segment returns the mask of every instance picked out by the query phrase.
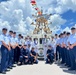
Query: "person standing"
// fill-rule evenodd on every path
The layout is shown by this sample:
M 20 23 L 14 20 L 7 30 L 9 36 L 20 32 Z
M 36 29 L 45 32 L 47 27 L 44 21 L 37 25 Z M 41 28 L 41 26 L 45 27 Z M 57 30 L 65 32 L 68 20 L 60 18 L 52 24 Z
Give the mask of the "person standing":
M 54 51 L 54 58 L 56 55 L 56 41 L 54 37 L 52 35 L 51 40 L 51 42 L 50 42 Z M 56 59 L 55 57 L 54 59 Z
M 67 39 L 66 34 L 67 36 L 66 31 L 64 31 L 63 33 L 62 44 L 61 46 L 62 48 L 61 52 L 62 51 L 61 53 L 62 57 L 62 63 L 65 64 L 66 62 L 66 43 Z
M 35 47 L 35 51 L 38 55 L 38 39 L 36 37 L 32 43 L 32 47 L 33 45 Z
M 18 42 L 17 53 L 17 61 L 18 63 L 21 52 L 22 48 L 22 43 L 21 38 L 22 40 L 22 35 L 20 33 L 18 36 Z
M 64 66 L 70 67 L 71 66 L 70 59 L 69 50 L 70 52 L 68 45 L 68 39 L 70 35 L 70 32 L 67 32 L 67 36 L 65 42 L 64 40 L 65 44 L 65 46 L 64 44 L 66 51 L 66 56 L 65 61 L 66 65 Z
M 13 63 L 12 65 L 13 56 L 12 58 L 13 50 L 13 31 L 11 30 L 10 29 L 8 37 L 10 44 L 11 51 L 10 49 L 9 53 L 9 57 L 8 68 L 11 69 L 12 69 Z
M 64 55 L 63 51 L 64 53 L 63 42 L 63 38 L 64 40 L 63 35 L 63 33 L 61 33 L 60 36 L 60 41 L 59 39 L 60 46 L 59 50 L 61 55 L 61 60 L 62 58 L 61 64 L 64 64 L 64 58 L 63 60 Z
M 42 41 L 43 47 L 44 57 L 45 62 L 46 60 L 46 55 L 48 42 L 47 37 L 47 35 L 44 35 L 44 37 Z
M 1 70 L 1 44 L 2 44 L 0 40 L 0 72 Z
M 9 58 L 8 51 L 10 51 L 10 47 L 9 40 L 6 34 L 7 34 L 7 29 L 5 28 L 2 29 L 2 34 L 0 36 L 0 41 L 2 42 L 1 49 L 1 72 L 2 74 L 6 74 L 6 72 L 8 65 L 8 60 Z
M 72 27 L 71 30 L 72 34 L 69 36 L 68 40 L 69 52 L 70 57 L 71 67 L 67 70 L 76 70 L 76 67 L 75 56 L 74 54 L 76 49 L 76 44 L 75 46 L 76 42 L 76 28 Z
M 16 32 L 13 32 L 13 36 L 15 44 L 14 42 L 15 49 L 14 47 L 14 64 L 18 62 L 17 58 L 17 54 L 18 42 L 18 38 L 16 36 Z

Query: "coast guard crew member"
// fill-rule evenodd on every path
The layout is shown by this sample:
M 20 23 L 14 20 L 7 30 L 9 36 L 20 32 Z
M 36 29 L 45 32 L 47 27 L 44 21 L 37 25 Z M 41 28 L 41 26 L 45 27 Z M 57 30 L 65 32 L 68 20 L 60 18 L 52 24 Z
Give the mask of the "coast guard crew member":
M 60 36 L 59 34 L 59 38 L 56 42 L 56 63 L 58 63 L 59 62 L 61 57 L 60 50 L 60 46 L 59 39 L 60 41 Z
M 63 46 L 63 33 L 61 33 L 60 36 L 61 36 L 59 41 L 60 45 L 60 49 L 61 59 L 62 59 L 61 64 L 64 64 L 63 57 L 64 57 L 63 54 L 63 49 L 64 51 Z
M 14 52 L 18 44 L 17 43 L 17 38 L 15 36 L 16 32 L 13 32 L 11 42 L 12 54 L 12 67 L 17 67 L 15 66 L 14 65 L 14 57 L 15 53 Z
M 36 51 L 35 53 L 35 48 L 33 46 L 30 52 L 29 63 L 31 64 L 35 64 L 33 63 L 38 64 L 37 55 Z
M 1 72 L 4 74 L 6 74 L 6 72 L 8 65 L 8 60 L 9 56 L 8 55 L 8 51 L 10 51 L 9 39 L 8 38 L 6 34 L 7 33 L 7 29 L 5 28 L 2 29 L 2 34 L 0 36 L 0 41 L 2 42 L 1 49 Z
M 55 57 L 55 63 L 59 62 L 58 61 L 59 53 L 59 49 L 58 42 L 59 38 L 58 34 L 55 34 L 55 46 L 56 50 Z
M 21 34 L 17 35 L 19 36 L 18 40 L 18 44 L 17 53 L 17 61 L 18 63 L 19 59 L 21 53 L 22 47 L 22 43 L 21 38 L 22 40 L 22 35 Z
M 76 66 L 75 59 L 74 52 L 76 49 L 74 45 L 75 45 L 76 41 L 76 36 L 75 32 L 76 34 L 76 29 L 73 27 L 72 26 L 71 31 L 72 33 L 68 39 L 68 44 L 69 48 L 70 52 L 69 50 L 70 57 L 71 67 L 67 70 L 76 70 Z
M 47 35 L 44 35 L 44 37 L 42 41 L 44 52 L 44 59 L 46 62 L 46 58 L 47 46 L 48 42 L 47 37 Z
M 63 38 L 61 39 L 63 39 L 62 44 L 62 51 L 61 49 L 62 53 L 61 51 L 62 58 L 62 62 L 63 64 L 67 62 L 65 62 L 66 58 L 66 50 L 65 46 L 66 48 L 66 43 L 65 42 L 67 41 L 66 32 L 64 30 L 63 34 Z
M 59 38 L 56 43 L 57 48 L 56 46 L 57 50 L 56 55 L 56 59 L 57 63 L 60 63 L 61 56 L 61 52 L 62 48 L 61 50 L 62 38 L 62 32 L 59 36 Z
M 38 55 L 38 39 L 36 37 L 32 43 L 32 47 L 33 45 L 35 47 L 35 51 Z
M 9 53 L 9 57 L 8 68 L 11 69 L 12 69 L 13 63 L 13 39 L 14 41 L 13 36 L 13 31 L 11 29 L 9 32 L 8 38 L 10 42 L 11 51 L 10 49 Z
M 23 46 L 24 46 L 25 41 L 23 36 L 21 36 L 22 47 Z
M 69 67 L 71 66 L 70 59 L 69 51 L 70 51 L 68 48 L 68 39 L 70 35 L 70 32 L 67 32 L 67 35 L 65 43 L 65 47 L 67 52 L 65 62 L 66 62 L 66 66 Z
M 0 40 L 0 73 L 1 71 L 1 48 L 2 42 Z
M 24 44 L 23 49 L 21 52 L 21 54 L 19 60 L 18 65 L 22 65 L 22 63 L 27 64 L 29 64 L 29 50 L 27 48 L 27 44 Z
M 28 35 L 26 41 L 27 45 L 30 44 L 31 44 L 31 39 Z
M 17 57 L 17 52 L 18 42 L 18 38 L 16 36 L 16 32 L 13 32 L 13 36 L 15 43 L 14 55 L 14 63 L 17 63 L 18 62 Z
M 10 51 L 10 55 L 9 59 L 10 57 L 9 62 L 9 68 L 16 67 L 15 65 L 14 67 L 14 51 L 17 45 L 17 42 L 15 36 L 15 32 L 11 31 L 9 31 L 9 36 L 11 49 Z
M 31 50 L 31 48 L 33 44 L 33 42 L 31 38 L 32 37 L 26 37 L 28 38 L 26 44 L 27 42 L 27 46 L 29 50 L 30 52 Z
M 29 51 L 30 53 L 31 49 L 31 44 L 28 44 L 27 48 Z
M 71 48 L 74 48 L 73 52 L 75 59 L 75 65 L 76 63 L 76 43 L 74 44 L 73 44 Z M 76 28 L 75 30 L 75 34 L 74 38 L 76 38 Z M 76 68 L 75 69 L 76 71 Z
M 51 42 L 50 42 L 54 51 L 54 57 L 56 53 L 56 45 L 55 47 L 56 43 L 56 42 L 53 36 L 51 38 Z
M 46 55 L 47 56 L 46 63 L 46 64 L 50 63 L 48 64 L 52 64 L 54 60 L 54 51 L 51 45 L 48 45 L 48 49 Z

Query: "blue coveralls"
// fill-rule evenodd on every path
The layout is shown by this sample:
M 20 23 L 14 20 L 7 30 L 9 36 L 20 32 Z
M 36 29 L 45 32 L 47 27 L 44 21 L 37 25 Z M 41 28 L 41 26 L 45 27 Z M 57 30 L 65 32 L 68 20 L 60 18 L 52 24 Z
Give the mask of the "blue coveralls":
M 47 51 L 48 57 L 47 55 L 46 63 L 53 63 L 54 55 L 54 50 L 50 49 L 52 50 L 48 49 Z M 48 60 L 49 60 L 49 61 L 48 62 Z
M 33 56 L 30 55 L 29 60 L 31 63 L 31 64 L 35 63 L 38 64 L 38 60 L 37 59 L 34 63 L 34 59 L 35 60 Z M 31 54 L 35 56 L 38 54 L 36 52 L 31 50 L 30 53 Z
M 20 59 L 19 57 L 19 62 L 22 62 L 20 63 L 24 62 L 24 64 L 28 64 L 29 63 L 29 50 L 27 49 L 23 49 L 21 52 Z M 27 56 L 28 58 L 24 57 Z

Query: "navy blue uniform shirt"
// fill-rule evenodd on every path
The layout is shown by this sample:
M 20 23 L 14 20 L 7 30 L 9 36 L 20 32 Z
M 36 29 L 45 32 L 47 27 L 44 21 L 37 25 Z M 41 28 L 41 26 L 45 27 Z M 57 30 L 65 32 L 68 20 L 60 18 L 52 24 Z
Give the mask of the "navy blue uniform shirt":
M 36 52 L 31 50 L 31 52 L 30 53 L 35 56 L 36 56 Z
M 24 49 L 21 51 L 21 55 L 24 56 L 29 56 L 29 50 L 27 48 L 26 50 Z
M 54 50 L 50 49 L 52 50 L 48 49 L 47 52 L 47 54 L 52 54 L 50 55 L 54 56 Z

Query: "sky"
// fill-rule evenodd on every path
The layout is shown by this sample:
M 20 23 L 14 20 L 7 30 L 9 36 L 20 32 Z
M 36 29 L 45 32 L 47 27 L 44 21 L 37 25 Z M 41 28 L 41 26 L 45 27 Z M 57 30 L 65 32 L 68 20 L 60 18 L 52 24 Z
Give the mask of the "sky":
M 33 15 L 36 11 L 33 8 L 30 2 L 30 0 L 0 0 L 0 32 L 3 27 L 9 28 L 7 29 L 9 30 L 11 29 L 19 33 L 21 33 L 25 35 L 26 34 L 28 34 L 34 30 L 35 26 L 30 25 L 33 20 L 32 13 Z M 58 33 L 65 31 L 69 31 L 70 33 L 70 29 L 73 25 L 74 26 L 76 27 L 76 0 L 36 0 L 38 7 L 40 8 L 42 7 L 44 15 L 45 14 L 52 14 L 52 15 L 49 20 L 49 22 L 52 22 L 52 24 L 49 24 L 50 29 L 54 32 L 52 33 L 56 33 L 60 34 Z

